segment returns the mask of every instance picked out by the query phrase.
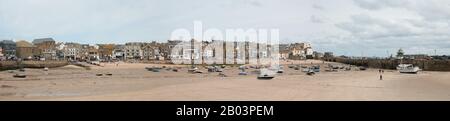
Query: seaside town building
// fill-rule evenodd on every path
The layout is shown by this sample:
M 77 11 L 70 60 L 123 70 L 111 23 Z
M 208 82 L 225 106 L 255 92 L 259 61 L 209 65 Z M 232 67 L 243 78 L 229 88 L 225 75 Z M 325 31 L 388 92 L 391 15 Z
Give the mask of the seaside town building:
M 141 48 L 143 52 L 143 59 L 148 60 L 164 60 L 164 57 L 161 56 L 161 51 L 160 51 L 163 45 L 164 44 L 158 43 L 155 41 L 154 41 L 150 43 L 143 43 L 143 44 Z
M 311 45 L 312 44 L 306 43 L 293 43 L 295 44 L 290 44 L 289 49 L 292 52 L 289 55 L 289 59 L 296 59 L 294 60 L 303 59 L 312 59 L 313 57 L 313 51 Z
M 39 39 L 35 39 L 32 43 L 23 40 L 16 43 L 12 41 L 2 41 L 1 46 L 3 56 L 14 57 L 30 60 L 51 60 L 88 61 L 105 61 L 118 60 L 123 61 L 127 60 L 144 61 L 156 61 L 177 59 L 186 60 L 182 62 L 193 62 L 192 59 L 195 59 L 196 63 L 206 64 L 205 60 L 215 59 L 218 55 L 226 64 L 250 63 L 250 58 L 257 58 L 258 62 L 262 58 L 267 58 L 273 55 L 272 50 L 278 49 L 278 55 L 279 59 L 320 59 L 326 56 L 325 54 L 314 52 L 310 44 L 306 43 L 280 44 L 279 43 L 278 48 L 271 48 L 274 46 L 262 43 L 244 42 L 227 42 L 222 40 L 202 41 L 192 40 L 188 42 L 184 42 L 180 40 L 167 40 L 167 42 L 160 43 L 155 41 L 149 42 L 128 42 L 123 45 L 107 44 L 98 44 L 94 45 L 74 43 L 72 42 L 58 43 L 52 38 L 43 38 Z M 183 43 L 182 48 L 184 49 L 172 51 L 179 43 Z M 7 54 L 5 48 L 15 48 Z M 220 44 L 218 45 L 210 45 L 212 44 Z M 13 55 L 9 53 L 14 52 Z M 198 47 L 192 47 L 193 45 Z
M 113 54 L 112 59 L 117 60 L 121 60 L 122 62 L 125 58 L 125 50 L 124 52 L 125 48 L 125 45 L 115 45 L 114 49 L 112 53 Z
M 163 44 L 161 50 L 162 55 L 165 59 L 169 60 L 173 57 L 171 56 L 172 54 L 172 49 L 177 45 L 183 42 L 180 40 L 168 40 L 167 43 Z
M 3 40 L 1 41 L 0 42 L 0 48 L 2 48 L 2 51 L 4 58 L 9 60 L 10 59 L 16 59 L 16 43 L 12 40 Z
M 0 61 L 4 59 L 3 50 L 1 46 L 0 49 Z
M 57 58 L 57 45 L 54 39 L 52 38 L 42 38 L 40 39 L 36 39 L 32 42 L 36 47 L 39 52 L 38 56 L 42 58 L 40 59 L 51 60 L 56 60 Z
M 125 44 L 125 59 L 140 60 L 144 59 L 143 58 L 143 53 L 142 49 L 143 43 L 141 42 L 130 42 Z
M 82 56 L 82 48 L 81 44 L 77 43 L 65 43 L 63 47 L 62 46 L 62 50 L 64 57 L 64 59 L 69 60 L 80 60 Z
M 98 44 L 98 50 L 99 58 L 102 60 L 107 61 L 111 61 L 113 56 L 113 51 L 115 47 L 115 45 L 113 44 Z
M 21 40 L 16 42 L 16 56 L 21 59 L 26 60 L 31 60 L 36 58 L 34 57 L 40 53 L 37 50 L 36 46 L 35 46 L 29 42 L 25 40 Z
M 323 59 L 324 58 L 324 54 L 320 52 L 315 51 L 313 52 L 314 58 L 315 59 Z
M 325 52 L 323 58 L 326 59 L 330 59 L 334 58 L 334 56 L 333 52 Z
M 94 45 L 90 46 L 90 44 L 87 49 L 87 53 L 88 53 L 87 59 L 90 61 L 98 61 L 100 60 L 99 51 L 99 47 L 98 45 Z
M 289 46 L 291 45 L 287 44 L 281 44 L 277 45 L 279 46 L 279 53 L 280 51 L 279 58 L 282 59 L 288 59 L 289 57 L 290 51 Z

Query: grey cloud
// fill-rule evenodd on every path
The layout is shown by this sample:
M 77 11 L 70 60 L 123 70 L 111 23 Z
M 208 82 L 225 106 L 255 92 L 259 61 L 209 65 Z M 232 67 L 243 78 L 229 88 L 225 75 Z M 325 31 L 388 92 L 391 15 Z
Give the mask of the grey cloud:
M 354 0 L 354 3 L 358 6 L 364 9 L 373 10 L 379 10 L 387 8 L 392 8 L 405 9 L 409 11 L 413 12 L 421 16 L 425 19 L 432 21 L 441 21 L 443 20 L 449 22 L 450 16 L 450 1 L 446 0 L 413 0 L 415 1 L 407 0 Z
M 355 2 L 359 7 L 371 10 L 376 10 L 388 7 L 393 7 L 406 6 L 410 3 L 408 1 L 404 0 L 354 0 L 354 4 Z
M 426 49 L 422 48 L 433 49 L 444 49 L 450 47 L 450 34 L 449 36 L 450 30 L 448 24 L 436 22 L 432 22 L 424 20 L 418 19 L 389 19 L 377 18 L 369 15 L 361 14 L 351 16 L 351 20 L 349 21 L 336 24 L 336 27 L 348 32 L 356 39 L 357 43 L 351 43 L 355 46 L 363 46 L 361 47 L 367 46 L 366 50 L 367 49 L 372 49 L 380 51 L 382 53 L 381 51 L 392 50 L 390 51 L 400 48 L 404 48 L 410 51 L 421 52 Z
M 337 27 L 352 33 L 362 39 L 367 40 L 375 39 L 379 38 L 388 37 L 398 37 L 409 36 L 413 36 L 416 34 L 410 31 L 411 27 L 410 27 L 405 24 L 399 24 L 404 22 L 402 21 L 396 22 L 384 20 L 372 17 L 368 15 L 361 14 L 359 15 L 355 15 L 351 17 L 352 22 L 347 22 L 336 24 Z
M 322 6 L 317 4 L 313 4 L 312 7 L 315 9 L 319 10 L 323 10 L 326 9 Z
M 310 18 L 311 22 L 314 23 L 324 23 L 325 21 L 323 17 L 319 17 L 315 15 L 311 15 Z

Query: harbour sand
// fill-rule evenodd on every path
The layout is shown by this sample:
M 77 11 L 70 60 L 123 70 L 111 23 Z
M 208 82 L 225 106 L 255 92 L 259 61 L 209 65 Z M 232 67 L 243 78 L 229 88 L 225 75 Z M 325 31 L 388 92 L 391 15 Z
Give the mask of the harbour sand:
M 349 72 L 341 69 L 336 72 L 324 72 L 328 64 L 342 65 L 341 64 L 311 60 L 306 61 L 281 61 L 284 66 L 284 73 L 277 75 L 273 80 L 257 80 L 257 74 L 251 73 L 257 69 L 248 69 L 249 75 L 237 75 L 241 71 L 236 67 L 226 67 L 223 73 L 225 77 L 216 72 L 207 72 L 206 68 L 200 67 L 204 74 L 190 74 L 186 65 L 171 65 L 118 63 L 118 67 L 115 63 L 103 63 L 99 66 L 93 66 L 88 70 L 74 66 L 69 66 L 57 68 L 51 68 L 48 72 L 41 69 L 26 69 L 27 78 L 21 79 L 12 77 L 13 73 L 6 71 L 0 72 L 0 100 L 55 100 L 60 101 L 71 100 L 93 100 L 97 101 L 114 100 L 175 101 L 201 101 L 230 100 L 259 101 L 257 100 L 278 101 L 317 100 L 321 101 L 348 100 L 352 101 L 381 100 L 450 100 L 450 72 L 421 72 L 417 74 L 401 74 L 394 70 L 386 70 L 383 74 L 383 80 L 379 79 L 380 74 L 377 69 L 369 69 L 362 72 L 355 67 Z M 314 65 L 321 65 L 322 71 L 312 76 L 307 75 L 300 70 L 287 67 L 291 64 L 311 66 L 311 62 Z M 146 71 L 145 67 L 154 67 L 180 68 L 179 72 L 163 69 L 159 72 Z

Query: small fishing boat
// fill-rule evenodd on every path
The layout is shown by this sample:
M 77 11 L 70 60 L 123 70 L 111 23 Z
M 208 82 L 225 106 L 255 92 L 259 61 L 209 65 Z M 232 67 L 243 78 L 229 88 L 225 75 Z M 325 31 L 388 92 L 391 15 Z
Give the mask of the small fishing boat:
M 172 72 L 173 71 L 174 72 L 178 72 L 178 69 L 177 68 L 173 68 Z
M 316 66 L 312 66 L 311 69 L 312 70 L 315 72 L 320 72 L 320 66 L 318 65 Z
M 305 74 L 310 75 L 315 75 L 315 71 L 312 69 L 311 69 Z
M 288 68 L 294 68 L 296 66 L 292 65 L 289 65 Z
M 199 69 L 197 67 L 193 67 L 193 68 L 188 69 L 188 72 L 193 73 L 195 73 L 196 69 L 197 70 Z
M 300 70 L 300 66 L 296 66 L 295 65 L 294 70 Z
M 261 68 L 260 73 L 257 78 L 263 80 L 269 80 L 274 78 L 275 76 L 275 74 L 271 73 L 273 72 L 266 69 L 262 69 Z
M 284 73 L 283 66 L 280 65 L 278 68 L 277 73 Z
M 248 75 L 248 73 L 246 72 L 239 72 L 239 75 Z
M 401 64 L 397 66 L 397 70 L 401 73 L 408 73 L 417 74 L 420 69 L 419 67 L 415 66 L 412 64 Z
M 153 71 L 153 67 L 145 67 L 145 69 L 147 69 L 149 71 Z
M 349 66 L 345 68 L 346 71 L 350 71 L 351 69 L 351 67 Z
M 367 68 L 363 66 L 362 65 L 359 69 L 363 71 L 368 69 Z
M 161 68 L 154 68 L 153 67 L 152 72 L 160 72 Z
M 218 76 L 222 77 L 226 77 L 228 76 L 223 73 L 219 73 Z
M 19 73 L 12 76 L 15 78 L 26 78 L 26 74 Z

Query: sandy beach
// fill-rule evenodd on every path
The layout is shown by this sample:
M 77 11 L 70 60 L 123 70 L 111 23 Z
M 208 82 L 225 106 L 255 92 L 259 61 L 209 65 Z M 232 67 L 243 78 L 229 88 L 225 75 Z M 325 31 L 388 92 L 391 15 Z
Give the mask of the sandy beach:
M 355 100 L 360 101 L 373 100 L 377 101 L 418 100 L 450 100 L 450 72 L 434 72 L 424 71 L 417 74 L 402 74 L 394 70 L 386 70 L 383 75 L 383 80 L 379 79 L 378 69 L 370 69 L 361 71 L 354 68 L 350 71 L 340 70 L 336 72 L 328 72 L 324 71 L 327 64 L 340 64 L 313 60 L 306 61 L 283 61 L 284 67 L 284 73 L 277 75 L 273 80 L 257 80 L 257 74 L 251 73 L 254 69 L 248 69 L 249 75 L 240 76 L 238 67 L 227 67 L 223 70 L 226 77 L 219 76 L 218 72 L 209 72 L 204 68 L 199 68 L 205 73 L 199 74 L 190 74 L 186 65 L 164 65 L 129 63 L 121 63 L 117 66 L 113 63 L 103 63 L 99 66 L 91 66 L 90 70 L 80 67 L 71 65 L 58 68 L 51 68 L 48 72 L 41 69 L 26 69 L 27 79 L 13 78 L 13 73 L 6 71 L 0 72 L 0 100 L 38 100 L 75 101 L 82 100 L 107 101 L 111 100 L 116 101 L 190 101 L 242 101 L 256 101 L 260 100 L 269 101 L 300 101 L 307 100 L 322 101 L 347 100 L 351 101 Z M 322 71 L 312 76 L 307 75 L 303 72 L 287 66 L 292 63 L 310 66 L 320 64 Z M 180 67 L 179 73 L 163 69 L 159 72 L 151 72 L 144 68 L 153 66 L 165 66 L 169 68 Z M 105 74 L 109 73 L 113 75 L 97 76 L 98 73 Z

